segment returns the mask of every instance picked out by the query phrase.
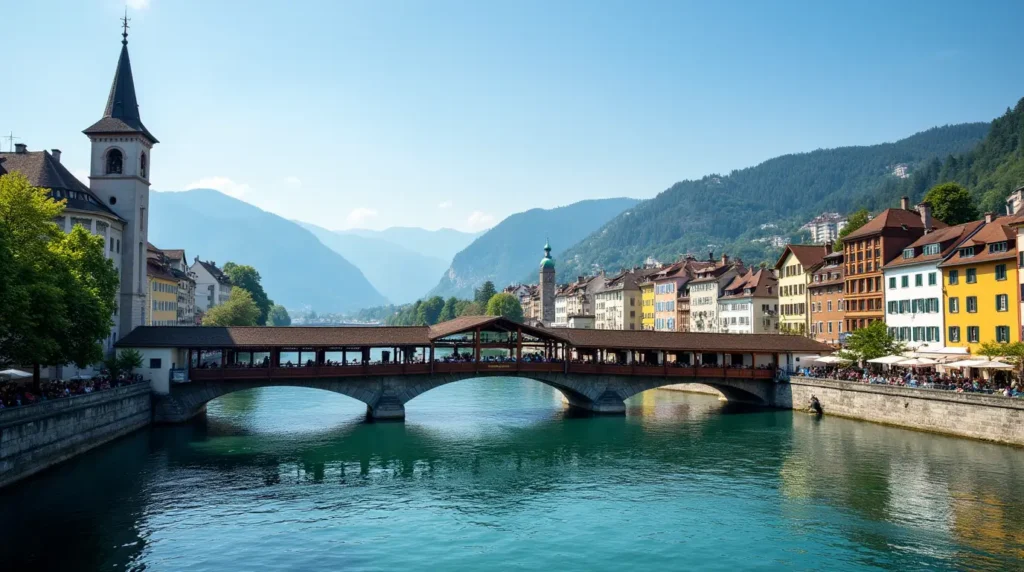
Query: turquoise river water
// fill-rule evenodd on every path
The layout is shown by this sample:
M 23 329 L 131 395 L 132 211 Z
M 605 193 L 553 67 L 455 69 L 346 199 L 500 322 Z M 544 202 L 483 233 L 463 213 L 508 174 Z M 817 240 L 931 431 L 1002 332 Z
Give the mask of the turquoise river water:
M 1024 450 L 800 413 L 738 409 L 709 396 L 656 390 L 634 397 L 626 417 L 574 418 L 565 412 L 556 391 L 530 380 L 481 379 L 444 386 L 409 402 L 406 423 L 365 423 L 363 404 L 342 396 L 310 389 L 274 388 L 236 393 L 212 402 L 205 418 L 183 427 L 159 427 L 133 434 L 0 492 L 0 570 L 442 570 L 863 570 L 1004 570 L 1024 567 Z

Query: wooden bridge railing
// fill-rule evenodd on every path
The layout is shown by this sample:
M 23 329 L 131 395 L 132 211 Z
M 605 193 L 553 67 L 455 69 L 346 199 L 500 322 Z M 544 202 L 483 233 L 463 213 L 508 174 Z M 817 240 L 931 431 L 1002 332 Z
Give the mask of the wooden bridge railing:
M 326 366 L 216 368 L 202 369 L 194 368 L 189 371 L 189 379 L 194 381 L 283 379 L 313 379 L 391 375 L 416 375 L 458 373 L 568 373 L 597 375 L 658 376 L 680 378 L 774 379 L 774 370 L 761 369 L 718 367 L 680 367 L 672 365 L 622 365 L 583 363 L 501 362 L 437 362 L 433 364 L 426 363 Z

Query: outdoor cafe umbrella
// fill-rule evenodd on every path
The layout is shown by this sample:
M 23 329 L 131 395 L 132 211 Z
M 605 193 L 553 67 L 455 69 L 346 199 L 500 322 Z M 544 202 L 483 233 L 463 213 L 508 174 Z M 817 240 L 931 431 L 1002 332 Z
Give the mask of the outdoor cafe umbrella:
M 892 365 L 903 367 L 930 366 L 935 365 L 938 361 L 928 358 L 921 357 L 917 358 L 906 359 L 902 361 L 896 363 Z
M 980 369 L 994 369 L 1003 370 L 1014 369 L 1014 366 L 1002 362 L 990 361 L 982 361 L 976 365 L 970 366 Z
M 825 356 L 823 357 L 818 357 L 815 361 L 819 363 L 830 364 L 849 363 L 851 360 L 847 359 L 837 356 Z
M 882 364 L 887 365 L 893 365 L 898 363 L 910 359 L 906 356 L 900 355 L 890 355 L 881 357 L 867 360 L 868 363 Z
M 20 379 L 31 378 L 33 374 L 16 369 L 7 369 L 3 370 L 0 370 L 0 378 L 13 379 Z
M 947 367 L 955 367 L 959 368 L 964 367 L 978 367 L 978 364 L 986 363 L 986 360 L 976 359 L 969 359 L 967 360 L 961 360 L 945 364 L 943 364 Z

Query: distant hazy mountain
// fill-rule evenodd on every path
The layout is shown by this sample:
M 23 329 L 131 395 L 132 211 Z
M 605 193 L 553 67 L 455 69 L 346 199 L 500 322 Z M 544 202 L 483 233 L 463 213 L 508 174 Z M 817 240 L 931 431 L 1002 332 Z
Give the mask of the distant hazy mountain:
M 443 259 L 447 264 L 454 256 L 484 232 L 469 233 L 447 228 L 443 228 L 436 230 L 429 230 L 413 227 L 393 227 L 383 230 L 354 229 L 339 231 L 334 231 L 340 234 L 348 234 L 384 240 L 404 247 L 409 250 L 430 257 Z
M 152 192 L 150 200 L 150 242 L 160 248 L 185 250 L 191 261 L 195 256 L 222 265 L 229 261 L 252 265 L 260 272 L 265 290 L 276 303 L 295 309 L 309 306 L 319 312 L 336 312 L 352 310 L 385 303 L 386 299 L 370 283 L 359 270 L 343 257 L 323 244 L 309 231 L 290 221 L 214 190 L 198 189 L 185 192 Z
M 471 297 L 474 289 L 490 279 L 499 290 L 509 284 L 520 281 L 538 271 L 546 239 L 550 241 L 557 267 L 560 253 L 638 202 L 629 198 L 615 198 L 583 201 L 570 205 L 553 209 L 534 209 L 510 216 L 478 238 L 455 256 L 450 267 L 436 287 L 431 291 L 431 295 Z
M 331 231 L 315 225 L 297 221 L 302 226 L 314 234 L 322 243 L 343 256 L 360 269 L 374 287 L 392 302 L 398 304 L 415 301 L 425 293 L 428 285 L 444 272 L 451 260 L 451 255 L 445 257 L 425 255 L 411 248 L 378 237 L 386 235 L 399 236 L 403 235 L 386 231 L 361 231 L 357 234 L 343 231 Z M 388 229 L 407 231 L 406 235 L 414 235 L 417 230 L 426 233 L 443 231 L 424 231 L 420 229 Z M 409 239 L 409 245 L 417 244 L 417 240 Z

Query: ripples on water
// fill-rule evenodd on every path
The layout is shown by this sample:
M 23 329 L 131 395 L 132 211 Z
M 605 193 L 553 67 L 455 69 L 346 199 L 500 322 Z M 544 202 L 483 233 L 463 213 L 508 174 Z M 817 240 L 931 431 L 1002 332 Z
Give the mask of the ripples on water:
M 746 410 L 724 405 L 713 397 L 654 390 L 633 398 L 627 417 L 572 418 L 564 412 L 558 393 L 540 383 L 511 379 L 465 381 L 428 392 L 408 405 L 406 423 L 363 423 L 363 404 L 318 390 L 277 388 L 235 393 L 211 403 L 207 417 L 188 426 L 155 428 L 122 439 L 0 493 L 0 554 L 6 569 L 287 570 L 435 570 L 808 569 L 1004 569 L 1021 567 L 1023 511 L 1019 502 L 1024 454 L 1018 449 L 790 412 Z

